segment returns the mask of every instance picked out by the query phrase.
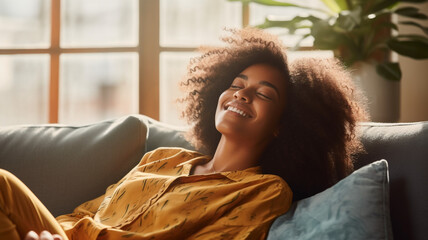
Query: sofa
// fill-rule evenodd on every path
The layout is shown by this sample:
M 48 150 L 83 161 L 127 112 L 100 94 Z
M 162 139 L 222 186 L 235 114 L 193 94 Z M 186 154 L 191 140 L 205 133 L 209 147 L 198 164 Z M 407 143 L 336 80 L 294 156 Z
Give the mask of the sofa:
M 274 222 L 269 232 L 268 239 L 349 239 L 427 239 L 428 233 L 428 157 L 428 122 L 398 123 L 382 123 L 367 122 L 359 124 L 358 133 L 364 144 L 365 152 L 355 156 L 355 172 L 348 177 L 324 192 L 292 204 L 292 209 Z M 159 147 L 179 147 L 194 149 L 182 136 L 186 129 L 166 124 L 143 115 L 128 115 L 124 117 L 78 126 L 55 124 L 7 126 L 0 127 L 0 167 L 13 173 L 27 185 L 55 216 L 72 212 L 76 206 L 103 194 L 106 188 L 117 181 L 136 165 L 144 154 Z

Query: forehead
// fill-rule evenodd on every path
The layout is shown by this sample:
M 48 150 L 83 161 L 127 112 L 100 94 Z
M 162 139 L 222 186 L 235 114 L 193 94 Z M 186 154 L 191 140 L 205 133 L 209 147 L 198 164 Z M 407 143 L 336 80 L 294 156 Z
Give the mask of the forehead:
M 261 63 L 257 64 L 255 64 L 248 67 L 241 72 L 241 75 L 244 75 L 247 79 L 244 80 L 253 81 L 259 83 L 264 81 L 272 84 L 280 91 L 285 91 L 286 83 L 286 78 L 283 72 L 280 71 L 280 70 L 273 66 L 267 64 Z

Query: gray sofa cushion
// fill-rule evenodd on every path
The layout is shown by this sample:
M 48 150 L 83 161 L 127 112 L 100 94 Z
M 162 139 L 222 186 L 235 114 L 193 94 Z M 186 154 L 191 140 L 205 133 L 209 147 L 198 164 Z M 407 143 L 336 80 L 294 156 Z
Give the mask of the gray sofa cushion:
M 147 152 L 155 149 L 159 147 L 180 147 L 191 150 L 195 150 L 195 148 L 185 139 L 184 134 L 187 130 L 186 128 L 179 127 L 160 122 L 146 116 L 141 116 L 144 117 L 148 127 L 148 132 L 146 148 Z
M 145 152 L 145 143 L 147 132 L 147 123 L 145 118 L 138 116 L 129 116 L 118 119 L 82 126 L 50 125 L 40 125 L 5 127 L 0 128 L 0 167 L 12 172 L 26 184 L 55 216 L 66 213 L 70 213 L 77 206 L 86 201 L 102 195 L 109 185 L 116 182 L 138 163 Z
M 358 168 L 379 159 L 385 159 L 388 161 L 390 177 L 390 199 L 391 217 L 394 239 L 426 239 L 428 232 L 428 187 L 426 186 L 428 182 L 428 122 L 415 122 L 413 123 L 360 123 L 360 130 L 363 143 L 367 153 L 358 155 L 355 163 Z

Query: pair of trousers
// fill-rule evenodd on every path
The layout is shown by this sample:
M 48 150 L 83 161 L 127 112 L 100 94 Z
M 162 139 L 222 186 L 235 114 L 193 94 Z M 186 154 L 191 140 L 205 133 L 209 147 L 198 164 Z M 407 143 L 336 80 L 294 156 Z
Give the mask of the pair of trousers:
M 0 169 L 0 239 L 20 240 L 24 238 L 28 232 L 32 230 L 39 233 L 45 229 L 53 234 L 58 234 L 62 236 L 64 240 L 68 239 L 65 233 L 55 218 L 41 202 L 22 181 L 8 171 Z

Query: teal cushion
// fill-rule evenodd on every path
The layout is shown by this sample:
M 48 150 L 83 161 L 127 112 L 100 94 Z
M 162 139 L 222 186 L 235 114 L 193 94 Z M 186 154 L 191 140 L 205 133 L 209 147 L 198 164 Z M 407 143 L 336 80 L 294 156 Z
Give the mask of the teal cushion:
M 350 175 L 333 186 L 320 193 L 308 198 L 295 202 L 287 213 L 276 219 L 272 225 L 267 240 L 286 239 L 346 239 L 392 239 L 392 233 L 389 210 L 389 195 L 388 166 L 386 160 L 380 160 L 365 166 L 355 171 Z

